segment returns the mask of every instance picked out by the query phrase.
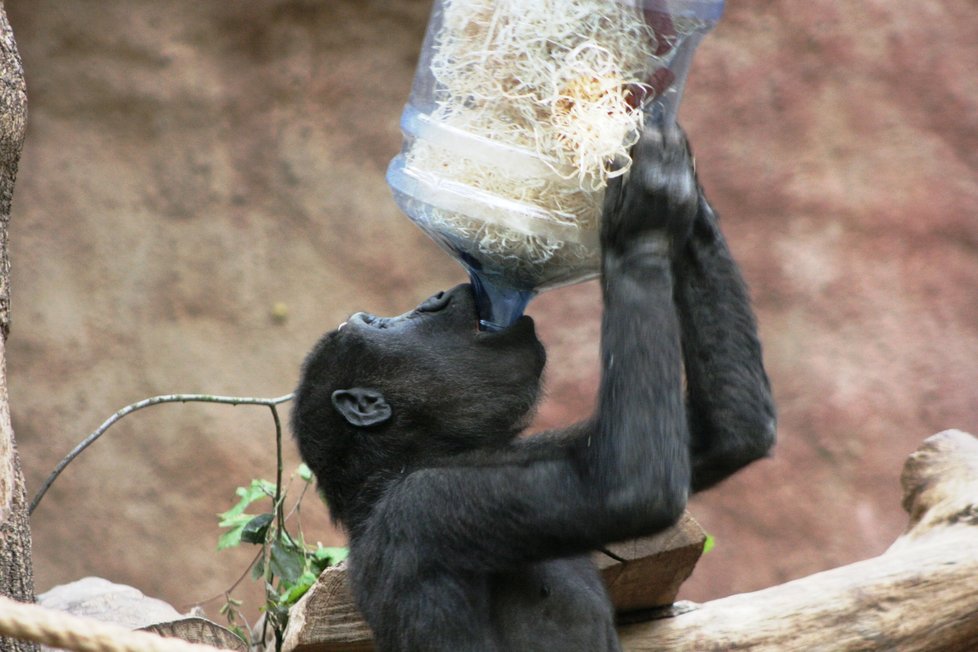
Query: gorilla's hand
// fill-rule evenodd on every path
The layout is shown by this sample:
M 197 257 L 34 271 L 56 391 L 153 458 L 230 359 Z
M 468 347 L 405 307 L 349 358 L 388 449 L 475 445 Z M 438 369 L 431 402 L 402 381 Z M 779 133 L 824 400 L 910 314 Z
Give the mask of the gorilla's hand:
M 635 251 L 661 250 L 663 254 L 681 251 L 690 234 L 697 211 L 699 191 L 693 167 L 693 161 L 685 135 L 677 125 L 664 126 L 647 125 L 640 140 L 632 150 L 633 164 L 627 175 L 613 179 L 609 182 L 604 204 L 601 235 L 602 245 L 606 253 L 625 255 Z

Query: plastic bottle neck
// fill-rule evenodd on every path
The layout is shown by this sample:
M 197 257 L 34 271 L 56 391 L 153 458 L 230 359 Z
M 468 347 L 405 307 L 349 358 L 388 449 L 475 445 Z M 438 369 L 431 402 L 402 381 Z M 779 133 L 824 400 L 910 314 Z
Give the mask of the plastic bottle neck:
M 478 272 L 471 270 L 469 272 L 480 320 L 480 330 L 494 332 L 502 330 L 511 325 L 521 317 L 529 301 L 535 296 L 536 292 L 532 290 L 520 290 L 503 286 L 498 286 Z

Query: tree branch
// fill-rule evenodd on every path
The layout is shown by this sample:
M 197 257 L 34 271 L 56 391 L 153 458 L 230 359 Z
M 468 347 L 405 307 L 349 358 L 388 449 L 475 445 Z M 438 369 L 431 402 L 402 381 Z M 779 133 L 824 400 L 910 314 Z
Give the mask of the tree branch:
M 113 425 L 127 415 L 145 408 L 166 403 L 176 403 L 198 402 L 237 405 L 259 405 L 271 408 L 276 427 L 279 466 L 277 474 L 279 486 L 281 482 L 281 448 L 280 421 L 275 407 L 292 399 L 293 395 L 289 394 L 274 398 L 235 397 L 199 394 L 171 394 L 148 398 L 126 406 L 112 415 L 98 428 L 76 445 L 58 464 L 42 485 L 32 500 L 28 512 L 33 512 L 50 487 L 65 468 L 87 448 L 96 441 Z

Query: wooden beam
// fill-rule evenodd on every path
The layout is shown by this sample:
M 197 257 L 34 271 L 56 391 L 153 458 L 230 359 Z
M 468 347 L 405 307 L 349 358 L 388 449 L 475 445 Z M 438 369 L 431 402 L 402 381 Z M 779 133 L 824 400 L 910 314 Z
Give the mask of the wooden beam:
M 757 592 L 733 596 L 699 605 L 676 616 L 621 628 L 623 648 L 631 652 L 652 651 L 750 650 L 755 652 L 793 650 L 845 652 L 859 650 L 891 650 L 929 652 L 978 650 L 978 439 L 959 431 L 946 431 L 930 437 L 907 461 L 902 476 L 904 507 L 911 516 L 908 529 L 882 556 L 841 567 Z

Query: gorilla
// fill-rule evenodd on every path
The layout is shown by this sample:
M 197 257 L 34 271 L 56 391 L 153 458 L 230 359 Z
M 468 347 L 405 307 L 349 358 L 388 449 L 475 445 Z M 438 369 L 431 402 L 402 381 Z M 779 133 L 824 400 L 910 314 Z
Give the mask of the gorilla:
M 588 553 L 608 543 L 655 533 L 676 523 L 691 493 L 710 487 L 767 453 L 774 444 L 775 413 L 746 287 L 697 178 L 685 134 L 674 127 L 647 127 L 634 151 L 630 174 L 610 183 L 603 209 L 601 375 L 595 414 L 582 422 L 557 430 L 522 436 L 536 404 L 546 355 L 529 316 L 498 332 L 480 332 L 472 288 L 466 284 L 435 295 L 410 312 L 390 319 L 359 312 L 318 342 L 304 362 L 292 412 L 292 426 L 302 458 L 313 471 L 333 517 L 348 531 L 353 594 L 382 651 L 619 651 L 613 609 Z

